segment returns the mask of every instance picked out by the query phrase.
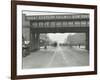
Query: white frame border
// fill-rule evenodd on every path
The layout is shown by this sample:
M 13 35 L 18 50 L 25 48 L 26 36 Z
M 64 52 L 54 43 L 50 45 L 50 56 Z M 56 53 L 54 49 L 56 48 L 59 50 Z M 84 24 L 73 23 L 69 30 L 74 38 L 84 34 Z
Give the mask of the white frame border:
M 37 74 L 41 74 L 54 73 L 62 73 L 77 72 L 81 72 L 90 71 L 94 71 L 94 9 L 88 9 L 72 8 L 65 8 L 55 7 L 51 7 L 35 6 L 29 6 L 21 5 L 17 5 L 17 75 L 26 75 L 35 74 L 33 75 Z M 22 54 L 21 56 L 22 52 L 22 10 L 29 10 L 33 11 L 31 10 L 44 11 L 48 10 L 51 11 L 49 10 L 54 11 L 68 12 L 69 11 L 77 13 L 89 13 L 90 15 L 90 24 L 89 28 L 90 26 L 90 31 L 89 31 L 90 33 L 89 38 L 90 42 L 89 40 L 90 52 L 89 50 L 90 54 L 90 66 L 79 67 L 75 67 L 61 68 L 55 68 L 39 69 L 22 69 Z

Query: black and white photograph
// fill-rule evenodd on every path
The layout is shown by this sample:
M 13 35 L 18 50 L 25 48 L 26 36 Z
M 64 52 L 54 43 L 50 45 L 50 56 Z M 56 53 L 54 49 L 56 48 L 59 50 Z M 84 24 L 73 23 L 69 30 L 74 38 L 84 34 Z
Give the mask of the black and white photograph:
M 44 11 L 42 12 L 26 11 L 22 11 L 22 67 L 23 69 L 38 68 L 49 68 L 60 67 L 64 67 L 83 66 L 89 66 L 89 14 L 81 13 L 75 13 L 67 12 L 69 13 L 49 12 Z

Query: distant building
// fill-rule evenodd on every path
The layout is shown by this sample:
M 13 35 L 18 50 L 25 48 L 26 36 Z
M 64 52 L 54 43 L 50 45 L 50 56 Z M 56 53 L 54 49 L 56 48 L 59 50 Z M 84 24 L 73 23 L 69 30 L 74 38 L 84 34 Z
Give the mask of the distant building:
M 82 46 L 80 45 L 85 46 L 86 46 L 87 42 L 86 35 L 86 33 L 75 33 L 77 34 L 70 35 L 68 36 L 65 43 L 72 46 Z

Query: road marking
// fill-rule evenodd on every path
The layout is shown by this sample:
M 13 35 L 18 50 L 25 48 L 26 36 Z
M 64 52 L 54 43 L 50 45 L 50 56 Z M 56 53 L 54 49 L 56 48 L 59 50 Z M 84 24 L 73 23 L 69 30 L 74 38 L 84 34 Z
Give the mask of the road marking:
M 59 48 L 60 54 L 67 65 L 67 63 L 68 63 L 66 58 L 65 57 L 65 56 L 60 46 Z
M 63 58 L 63 59 L 67 65 L 67 63 L 68 63 L 66 58 L 65 57 L 64 53 L 62 51 L 61 54 Z
M 49 67 L 52 63 L 57 53 L 56 49 L 49 63 L 46 67 Z
M 67 64 L 68 63 L 66 58 L 65 57 L 64 53 L 63 53 L 61 48 L 59 46 L 55 51 L 49 63 L 46 67 L 49 67 L 50 66 L 57 55 L 58 53 L 60 57 L 61 54 L 63 60 L 65 61 L 63 62 Z

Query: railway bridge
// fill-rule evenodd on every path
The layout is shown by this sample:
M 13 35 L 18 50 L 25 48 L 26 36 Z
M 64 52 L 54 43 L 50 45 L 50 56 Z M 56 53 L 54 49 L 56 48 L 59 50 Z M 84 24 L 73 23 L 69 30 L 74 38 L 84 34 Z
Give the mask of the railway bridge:
M 41 37 L 39 37 L 41 33 L 86 33 L 86 45 L 85 45 L 87 50 L 89 50 L 89 14 L 60 14 L 54 15 L 56 14 L 52 15 L 28 15 L 22 14 L 22 28 L 23 36 L 27 38 L 26 39 L 30 41 L 31 46 L 31 50 L 37 50 L 40 48 L 39 41 L 40 43 L 39 39 L 40 40 L 39 38 Z

